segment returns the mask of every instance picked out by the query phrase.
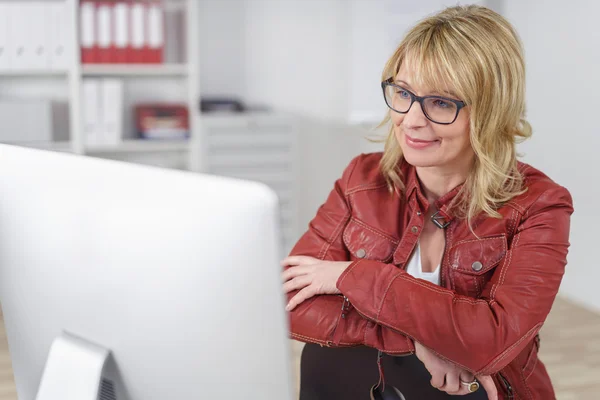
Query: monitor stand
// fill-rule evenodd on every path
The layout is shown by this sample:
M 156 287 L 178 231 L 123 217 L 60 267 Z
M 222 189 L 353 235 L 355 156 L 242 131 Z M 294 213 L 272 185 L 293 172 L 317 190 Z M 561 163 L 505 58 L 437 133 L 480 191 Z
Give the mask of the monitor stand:
M 60 336 L 56 338 L 51 346 L 38 391 L 36 400 L 84 400 L 113 399 L 118 400 L 111 381 L 103 380 L 103 371 L 111 352 L 108 349 L 67 332 L 63 332 Z

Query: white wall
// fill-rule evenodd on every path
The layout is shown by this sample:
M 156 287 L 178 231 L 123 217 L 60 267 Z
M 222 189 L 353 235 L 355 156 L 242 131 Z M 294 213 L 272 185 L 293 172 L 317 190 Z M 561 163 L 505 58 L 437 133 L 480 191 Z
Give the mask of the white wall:
M 199 23 L 200 41 L 200 87 L 203 95 L 239 96 L 243 98 L 246 94 L 245 63 L 245 55 L 246 5 L 249 1 L 241 0 L 198 0 L 200 4 L 200 19 Z
M 324 202 L 335 181 L 353 156 L 361 152 L 361 132 L 346 125 L 348 105 L 348 45 L 348 10 L 344 0 L 254 0 L 245 2 L 244 53 L 242 57 L 244 63 L 239 70 L 245 82 L 245 99 L 251 104 L 265 105 L 298 116 L 298 126 L 300 151 L 298 188 L 300 209 L 299 214 L 300 228 L 304 230 L 320 204 Z
M 600 75 L 600 31 L 597 18 L 600 13 L 600 2 L 576 0 L 567 3 L 557 0 L 545 1 L 506 1 L 503 6 L 504 14 L 516 27 L 524 43 L 527 67 L 527 87 L 528 117 L 535 131 L 532 140 L 522 145 L 521 150 L 525 155 L 524 160 L 547 173 L 550 177 L 570 190 L 574 198 L 575 212 L 572 218 L 571 245 L 568 265 L 562 288 L 562 293 L 592 308 L 600 310 L 600 291 L 597 286 L 600 281 L 600 263 L 598 259 L 598 228 L 600 224 L 600 214 L 596 208 L 600 193 L 600 172 L 598 152 L 600 145 L 599 112 Z
M 348 83 L 346 63 L 348 48 L 347 33 L 348 29 L 347 18 L 348 13 L 343 0 L 254 0 L 247 3 L 246 49 L 244 69 L 246 73 L 248 101 L 269 104 L 279 109 L 300 114 L 308 117 L 330 121 L 343 119 L 347 108 L 347 96 L 343 96 Z

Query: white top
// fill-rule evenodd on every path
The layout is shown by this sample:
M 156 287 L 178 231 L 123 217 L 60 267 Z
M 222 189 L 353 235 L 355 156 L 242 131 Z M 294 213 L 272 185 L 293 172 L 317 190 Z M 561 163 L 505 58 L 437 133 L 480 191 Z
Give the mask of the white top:
M 438 265 L 436 269 L 432 272 L 423 272 L 422 270 L 420 249 L 420 245 L 418 242 L 416 248 L 411 258 L 408 263 L 406 270 L 410 275 L 416 278 L 423 279 L 438 285 L 440 284 L 440 266 Z

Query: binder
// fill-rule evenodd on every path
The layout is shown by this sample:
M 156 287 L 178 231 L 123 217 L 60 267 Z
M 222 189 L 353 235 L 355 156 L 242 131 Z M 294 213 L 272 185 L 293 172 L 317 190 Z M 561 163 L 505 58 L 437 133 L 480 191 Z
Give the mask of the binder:
M 9 8 L 8 34 L 9 42 L 9 56 L 11 60 L 11 65 L 12 69 L 20 70 L 27 69 L 28 61 L 27 63 L 26 46 L 26 39 L 27 33 L 25 28 L 25 24 L 21 22 L 25 20 L 26 11 L 22 6 L 26 4 L 19 4 L 15 2 L 7 2 L 6 4 Z
M 144 59 L 144 50 L 146 46 L 146 16 L 147 12 L 145 4 L 138 0 L 133 0 L 130 4 L 130 8 L 131 12 L 130 16 L 131 26 L 131 44 L 128 57 L 127 58 L 130 63 L 143 63 Z
M 90 63 L 98 63 L 97 46 L 96 12 L 96 6 L 94 2 L 90 0 L 81 0 L 79 12 L 80 26 L 80 36 L 81 58 L 81 62 L 85 64 Z
M 8 70 L 11 68 L 10 57 L 9 50 L 10 52 L 9 43 L 10 43 L 9 36 L 9 31 L 10 7 L 8 3 L 4 2 L 0 2 L 0 71 Z
M 97 1 L 96 4 L 97 41 L 97 58 L 99 63 L 112 63 L 114 60 L 114 50 L 113 17 L 113 9 L 114 3 L 106 1 Z
M 42 70 L 47 70 L 50 66 L 50 54 L 48 49 L 50 42 L 50 38 L 48 34 L 50 27 L 50 22 L 47 17 L 46 10 L 46 3 L 40 1 L 30 2 L 26 2 L 20 5 L 24 19 L 20 22 L 27 27 L 25 33 L 26 58 L 25 61 L 27 69 Z
M 105 145 L 117 145 L 122 141 L 123 135 L 123 81 L 119 79 L 106 78 L 101 81 L 100 105 L 101 137 L 100 142 Z
M 82 108 L 83 122 L 84 142 L 86 146 L 92 146 L 100 144 L 101 127 L 100 122 L 100 79 L 84 79 L 82 83 Z
M 165 40 L 164 35 L 165 25 L 164 18 L 164 12 L 163 5 L 161 1 L 154 0 L 148 4 L 147 20 L 148 22 L 147 34 L 148 36 L 147 45 L 144 56 L 144 62 L 149 63 L 163 63 L 163 53 Z
M 68 17 L 68 6 L 66 2 L 49 2 L 45 5 L 48 18 L 47 28 L 49 61 L 49 67 L 53 70 L 60 70 L 64 71 L 68 69 L 69 63 L 72 59 L 73 55 L 73 50 L 69 44 L 72 26 Z
M 118 1 L 114 6 L 113 10 L 114 32 L 114 62 L 119 63 L 126 63 L 128 60 L 128 55 L 130 43 L 130 6 L 124 1 Z

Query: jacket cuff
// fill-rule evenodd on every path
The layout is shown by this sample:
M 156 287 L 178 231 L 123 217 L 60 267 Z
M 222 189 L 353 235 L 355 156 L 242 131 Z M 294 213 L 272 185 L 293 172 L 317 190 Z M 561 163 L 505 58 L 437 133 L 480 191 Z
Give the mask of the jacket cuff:
M 377 318 L 389 286 L 379 289 L 375 288 L 373 277 L 369 277 L 376 268 L 379 282 L 393 282 L 393 276 L 406 272 L 393 266 L 367 260 L 358 260 L 351 263 L 338 279 L 336 286 L 349 301 L 358 313 L 367 320 L 364 332 L 364 345 L 380 350 L 387 354 L 405 355 L 414 353 L 415 349 L 413 340 L 401 332 L 395 331 L 379 324 Z M 391 276 L 380 281 L 381 273 Z M 386 268 L 382 269 L 383 264 Z
M 361 259 L 353 262 L 348 267 L 340 276 L 336 284 L 337 288 L 343 295 L 347 297 L 360 314 L 376 323 L 379 323 L 379 314 L 384 304 L 384 300 L 390 287 L 396 278 L 402 274 L 407 274 L 404 270 L 398 268 L 393 265 L 370 260 Z

